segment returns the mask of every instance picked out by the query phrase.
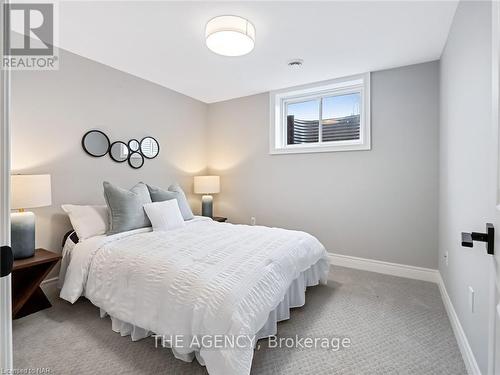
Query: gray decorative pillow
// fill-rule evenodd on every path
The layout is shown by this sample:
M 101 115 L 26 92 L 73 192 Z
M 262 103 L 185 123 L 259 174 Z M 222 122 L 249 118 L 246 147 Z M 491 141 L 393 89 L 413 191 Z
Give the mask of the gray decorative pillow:
M 152 202 L 158 202 L 165 201 L 177 198 L 178 194 L 174 192 L 165 190 L 161 188 L 147 184 L 147 186 Z
M 177 198 L 179 207 L 183 217 L 184 217 L 184 220 L 190 220 L 194 218 L 192 211 L 188 202 L 185 194 L 180 185 L 176 183 L 169 186 L 168 191 L 177 193 L 178 194 Z
M 159 202 L 173 199 L 177 199 L 178 205 L 184 220 L 191 220 L 194 216 L 190 208 L 189 204 L 183 191 L 178 184 L 174 184 L 169 187 L 168 190 L 165 190 L 155 186 L 147 185 L 151 198 L 152 202 Z
M 129 190 L 123 189 L 108 182 L 103 182 L 104 194 L 109 210 L 109 229 L 107 233 L 109 235 L 139 228 L 152 226 L 144 210 L 143 205 L 152 202 L 147 186 L 143 183 L 139 183 Z

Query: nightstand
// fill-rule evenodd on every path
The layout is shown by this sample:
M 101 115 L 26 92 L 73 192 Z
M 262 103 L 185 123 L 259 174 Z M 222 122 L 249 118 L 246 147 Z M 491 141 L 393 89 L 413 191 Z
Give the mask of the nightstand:
M 52 306 L 40 287 L 41 283 L 61 258 L 59 254 L 43 249 L 36 249 L 34 256 L 23 259 L 15 260 L 13 264 L 12 275 L 12 315 L 14 319 L 20 318 Z
M 212 218 L 214 221 L 221 222 L 226 222 L 227 220 L 227 218 L 225 217 L 221 217 L 215 216 Z

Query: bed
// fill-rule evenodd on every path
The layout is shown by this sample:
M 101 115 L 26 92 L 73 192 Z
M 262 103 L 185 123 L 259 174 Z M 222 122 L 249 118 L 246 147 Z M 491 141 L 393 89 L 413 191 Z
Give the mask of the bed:
M 212 374 L 249 374 L 256 340 L 276 333 L 277 322 L 289 318 L 290 309 L 305 304 L 305 288 L 326 282 L 329 268 L 325 247 L 314 237 L 304 232 L 265 227 L 219 223 L 203 216 L 187 221 L 183 228 L 165 232 L 153 231 L 148 227 L 111 235 L 99 235 L 71 245 L 71 237 L 66 242 L 61 278 L 63 282 L 60 297 L 72 303 L 83 295 L 101 310 L 101 316 L 110 315 L 113 330 L 137 341 L 152 334 L 161 335 L 163 344 L 171 348 L 176 357 L 189 362 L 195 358 Z M 220 345 L 214 345 L 214 340 L 202 340 L 206 337 L 248 338 L 248 341 L 227 341 Z

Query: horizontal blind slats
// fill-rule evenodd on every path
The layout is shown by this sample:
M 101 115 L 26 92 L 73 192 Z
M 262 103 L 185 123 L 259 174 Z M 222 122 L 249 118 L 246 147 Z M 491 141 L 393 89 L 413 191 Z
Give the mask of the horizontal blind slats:
M 322 138 L 323 142 L 327 142 L 351 140 L 358 140 L 360 137 L 360 115 L 352 115 L 340 118 L 323 120 L 322 125 Z M 291 130 L 293 135 L 289 141 L 293 140 L 293 144 L 310 143 L 314 143 L 319 141 L 319 121 L 309 120 L 295 120 L 291 115 L 290 117 L 289 130 Z

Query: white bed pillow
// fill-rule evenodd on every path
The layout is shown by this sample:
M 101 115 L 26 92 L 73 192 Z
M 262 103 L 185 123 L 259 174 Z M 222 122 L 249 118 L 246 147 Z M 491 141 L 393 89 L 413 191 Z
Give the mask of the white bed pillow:
M 108 209 L 106 205 L 76 205 L 66 204 L 61 206 L 61 207 L 68 215 L 74 230 L 75 230 L 80 242 L 86 239 L 98 235 L 106 234 L 108 227 Z
M 176 198 L 167 201 L 148 203 L 143 206 L 148 217 L 152 224 L 153 231 L 166 231 L 184 227 L 185 223 Z

